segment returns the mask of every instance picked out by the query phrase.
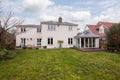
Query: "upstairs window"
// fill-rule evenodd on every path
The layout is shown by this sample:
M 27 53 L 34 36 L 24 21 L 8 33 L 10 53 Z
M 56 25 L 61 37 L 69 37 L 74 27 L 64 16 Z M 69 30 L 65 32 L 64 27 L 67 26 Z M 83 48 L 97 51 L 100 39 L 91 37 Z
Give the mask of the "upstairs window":
M 41 27 L 39 27 L 41 26 L 37 27 L 37 32 L 41 32 Z
M 72 31 L 72 26 L 68 26 L 68 30 L 71 31 Z
M 68 38 L 68 43 L 69 45 L 73 44 L 73 38 Z
M 48 38 L 48 45 L 53 45 L 53 38 Z
M 21 27 L 21 32 L 25 32 L 26 30 L 26 28 L 25 27 Z
M 104 33 L 104 28 L 99 28 L 99 33 Z
M 52 31 L 56 30 L 56 25 L 48 25 L 48 30 L 54 30 Z

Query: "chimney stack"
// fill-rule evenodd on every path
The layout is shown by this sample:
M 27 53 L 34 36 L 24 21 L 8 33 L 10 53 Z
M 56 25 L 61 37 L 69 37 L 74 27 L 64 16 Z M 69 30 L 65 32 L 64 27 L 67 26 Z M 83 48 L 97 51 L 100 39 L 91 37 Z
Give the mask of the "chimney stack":
M 62 23 L 62 17 L 59 17 L 58 22 L 61 23 Z

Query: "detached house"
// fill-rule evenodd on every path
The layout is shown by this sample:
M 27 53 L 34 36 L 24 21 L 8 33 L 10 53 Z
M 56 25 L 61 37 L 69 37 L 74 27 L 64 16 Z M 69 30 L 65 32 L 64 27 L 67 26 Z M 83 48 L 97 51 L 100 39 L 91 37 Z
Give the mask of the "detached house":
M 42 24 L 38 25 L 18 25 L 16 26 L 17 30 L 16 39 L 16 46 L 25 46 L 42 47 L 46 46 L 48 48 L 57 48 L 61 47 L 66 48 L 73 47 L 75 44 L 75 40 L 74 38 L 78 32 L 78 25 L 73 23 L 65 22 L 63 22 L 61 17 L 59 17 L 58 21 L 45 21 L 40 23 Z
M 98 22 L 98 24 L 96 25 L 86 25 L 85 29 L 83 33 L 79 33 L 76 37 L 75 35 L 76 42 L 76 46 L 79 48 L 101 48 L 105 45 L 106 41 L 106 33 L 108 30 L 114 23 L 108 22 Z

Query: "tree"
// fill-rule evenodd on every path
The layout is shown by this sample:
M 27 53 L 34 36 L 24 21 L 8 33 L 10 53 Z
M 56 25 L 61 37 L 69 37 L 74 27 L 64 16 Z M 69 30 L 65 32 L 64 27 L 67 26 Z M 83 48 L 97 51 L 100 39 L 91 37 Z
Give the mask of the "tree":
M 0 44 L 0 48 L 6 48 L 6 47 L 9 43 L 10 39 L 11 39 L 13 38 L 9 37 L 13 35 L 9 33 L 9 29 L 10 30 L 16 26 L 17 25 L 18 25 L 22 24 L 23 20 L 24 19 L 21 19 L 14 17 L 12 11 L 6 12 L 5 12 L 1 9 L 4 7 L 1 7 L 1 5 L 0 5 Z M 1 2 L 3 0 L 0 0 L 0 3 L 1 4 Z
M 119 23 L 117 24 L 116 24 L 109 28 L 109 29 L 107 33 L 107 43 L 108 47 L 111 47 L 115 49 L 113 50 L 117 50 L 120 51 L 120 23 Z

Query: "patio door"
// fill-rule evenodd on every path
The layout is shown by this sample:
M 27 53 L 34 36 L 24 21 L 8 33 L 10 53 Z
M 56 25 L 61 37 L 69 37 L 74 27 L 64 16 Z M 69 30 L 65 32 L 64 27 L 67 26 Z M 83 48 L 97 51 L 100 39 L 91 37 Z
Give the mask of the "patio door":
M 21 47 L 24 47 L 26 43 L 26 39 L 25 38 L 21 38 Z

